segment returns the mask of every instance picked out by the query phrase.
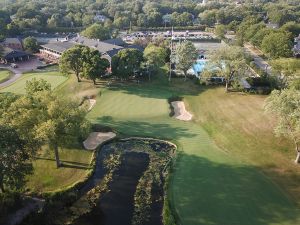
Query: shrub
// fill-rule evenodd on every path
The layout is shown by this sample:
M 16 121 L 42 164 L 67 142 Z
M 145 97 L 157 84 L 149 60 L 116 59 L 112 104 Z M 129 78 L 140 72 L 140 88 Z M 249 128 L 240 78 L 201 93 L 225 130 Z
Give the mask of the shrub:
M 297 89 L 295 90 L 300 90 L 300 79 L 295 79 L 297 80 L 292 81 L 290 85 L 291 87 Z

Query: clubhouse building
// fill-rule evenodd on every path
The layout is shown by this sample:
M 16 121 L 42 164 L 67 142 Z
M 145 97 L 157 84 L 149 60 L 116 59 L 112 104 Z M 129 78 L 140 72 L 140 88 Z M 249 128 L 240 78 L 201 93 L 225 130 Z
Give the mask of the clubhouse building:
M 61 41 L 52 42 L 42 45 L 40 51 L 41 55 L 45 58 L 52 61 L 56 61 L 60 58 L 64 51 L 68 50 L 76 45 L 83 45 L 97 50 L 101 53 L 102 57 L 107 59 L 111 62 L 112 57 L 116 54 L 121 50 L 127 48 L 133 48 L 138 50 L 143 51 L 143 48 L 139 46 L 126 44 L 122 39 L 112 39 L 101 41 L 97 39 L 91 39 L 77 35 L 78 36 L 70 39 L 68 37 Z

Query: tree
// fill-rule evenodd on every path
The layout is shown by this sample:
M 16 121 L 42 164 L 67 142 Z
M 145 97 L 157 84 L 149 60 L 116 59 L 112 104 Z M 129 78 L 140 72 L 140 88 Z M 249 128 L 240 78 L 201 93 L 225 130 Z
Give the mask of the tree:
M 111 68 L 112 66 L 112 73 L 116 76 L 121 78 L 122 79 L 126 79 L 130 76 L 134 74 L 134 72 L 141 68 L 140 67 L 140 66 L 143 60 L 143 53 L 140 51 L 136 49 L 130 48 L 126 48 L 128 49 L 123 49 L 118 52 L 117 54 L 112 57 Z
M 270 58 L 289 57 L 292 55 L 292 43 L 290 33 L 282 32 L 272 32 L 264 37 L 262 41 L 261 47 L 264 53 L 268 54 Z
M 93 24 L 85 29 L 82 33 L 82 35 L 87 37 L 93 39 L 105 40 L 110 39 L 111 36 L 110 31 L 108 28 L 103 26 L 99 24 Z
M 0 125 L 0 190 L 3 194 L 7 189 L 11 190 L 18 189 L 22 188 L 25 183 L 26 176 L 32 172 L 32 165 L 30 161 L 29 162 L 30 156 L 29 151 L 27 151 L 26 142 L 20 138 L 17 132 L 13 128 L 6 126 Z
M 38 51 L 39 50 L 39 46 L 37 40 L 35 38 L 31 37 L 28 37 L 23 40 L 24 47 L 26 50 L 34 53 Z
M 154 70 L 158 68 L 164 64 L 167 57 L 167 50 L 164 48 L 155 46 L 151 44 L 147 46 L 144 51 L 144 58 L 146 62 L 147 66 L 148 66 L 154 69 Z M 150 75 L 151 73 L 149 71 L 149 82 L 150 80 Z
M 278 117 L 278 122 L 274 130 L 277 135 L 282 135 L 291 139 L 294 143 L 297 156 L 296 157 L 295 163 L 300 163 L 300 145 L 299 147 L 300 141 L 300 91 L 293 89 L 286 89 L 281 91 L 275 90 L 270 95 L 266 100 L 265 109 L 268 113 L 269 112 L 275 113 Z
M 83 68 L 83 72 L 84 76 L 92 80 L 93 80 L 94 84 L 96 84 L 96 79 L 99 78 L 105 74 L 110 65 L 109 61 L 107 59 L 103 58 L 101 58 L 100 52 L 96 50 L 89 52 L 89 58 L 88 56 L 87 62 L 84 63 Z
M 284 88 L 288 85 L 289 82 L 300 76 L 300 62 L 298 59 L 290 58 L 282 58 L 278 59 L 272 60 L 271 59 L 270 64 L 272 68 L 272 73 L 273 71 L 274 75 L 278 75 L 278 79 L 280 82 L 280 83 L 279 87 Z
M 62 73 L 67 74 L 71 73 L 69 72 L 74 72 L 77 78 L 78 82 L 80 82 L 80 75 L 83 71 L 83 67 L 86 57 L 86 52 L 87 54 L 90 50 L 87 46 L 77 45 L 65 51 L 60 59 L 59 63 L 59 67 Z
M 226 31 L 226 27 L 225 26 L 221 24 L 222 25 L 217 25 L 215 28 L 215 33 L 218 37 L 222 39 L 225 38 Z
M 57 167 L 61 165 L 59 158 L 58 148 L 78 141 L 78 138 L 83 137 L 89 129 L 89 122 L 85 119 L 86 111 L 80 108 L 78 103 L 54 94 L 49 87 L 49 84 L 42 80 L 28 81 L 26 88 L 26 94 L 18 98 L 14 102 L 11 96 L 10 101 L 5 103 L 8 107 L 4 112 L 0 122 L 0 124 L 6 124 L 9 126 L 14 128 L 22 140 L 26 140 L 31 151 L 42 145 L 48 144 L 50 149 L 54 151 Z M 39 88 L 32 90 L 35 85 Z
M 245 67 L 246 63 L 245 65 L 244 53 L 241 47 L 235 46 L 227 46 L 227 45 L 217 49 L 215 52 L 214 51 L 210 57 L 210 61 L 211 67 L 216 68 L 217 68 L 219 72 L 219 76 L 224 77 L 225 83 L 226 84 L 225 89 L 228 93 L 228 89 L 231 82 L 235 77 L 239 76 L 242 71 Z
M 197 52 L 196 48 L 192 42 L 188 41 L 186 41 L 179 43 L 176 47 L 176 53 L 175 51 L 176 57 L 176 68 L 180 70 L 184 73 L 185 79 L 184 78 L 185 82 L 187 78 L 187 71 L 189 70 L 196 60 L 198 56 L 198 52 Z
M 56 96 L 55 94 L 49 91 L 44 92 L 38 92 L 32 96 L 33 101 L 39 101 L 39 112 L 42 116 L 41 120 L 39 120 L 35 130 L 36 138 L 41 140 L 48 144 L 50 149 L 54 151 L 55 155 L 57 169 L 61 164 L 59 157 L 59 148 L 64 146 L 78 141 L 78 138 L 82 138 L 87 132 L 89 128 L 89 123 L 85 118 L 86 112 L 78 107 L 78 103 L 61 97 Z

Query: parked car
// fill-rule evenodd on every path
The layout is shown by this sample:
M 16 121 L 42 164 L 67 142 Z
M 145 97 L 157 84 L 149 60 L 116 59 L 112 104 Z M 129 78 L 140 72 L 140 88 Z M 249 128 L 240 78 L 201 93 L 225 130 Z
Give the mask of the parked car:
M 12 63 L 9 65 L 13 68 L 18 68 L 18 65 L 14 63 Z

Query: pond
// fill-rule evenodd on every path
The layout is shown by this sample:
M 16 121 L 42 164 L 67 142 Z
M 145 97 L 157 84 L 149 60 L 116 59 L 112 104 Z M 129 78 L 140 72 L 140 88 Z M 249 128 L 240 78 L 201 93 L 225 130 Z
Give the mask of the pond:
M 137 224 L 150 225 L 158 225 L 162 224 L 162 213 L 164 201 L 164 183 L 168 173 L 167 167 L 175 151 L 175 146 L 165 142 L 149 139 L 136 139 L 116 142 L 104 145 L 101 149 L 97 159 L 97 165 L 103 167 L 95 173 L 94 178 L 97 177 L 97 180 L 107 180 L 106 184 L 101 183 L 97 186 L 103 186 L 107 185 L 104 191 L 100 193 L 95 202 L 95 206 L 87 213 L 79 217 L 75 220 L 74 225 L 116 225 L 120 224 L 125 225 Z

